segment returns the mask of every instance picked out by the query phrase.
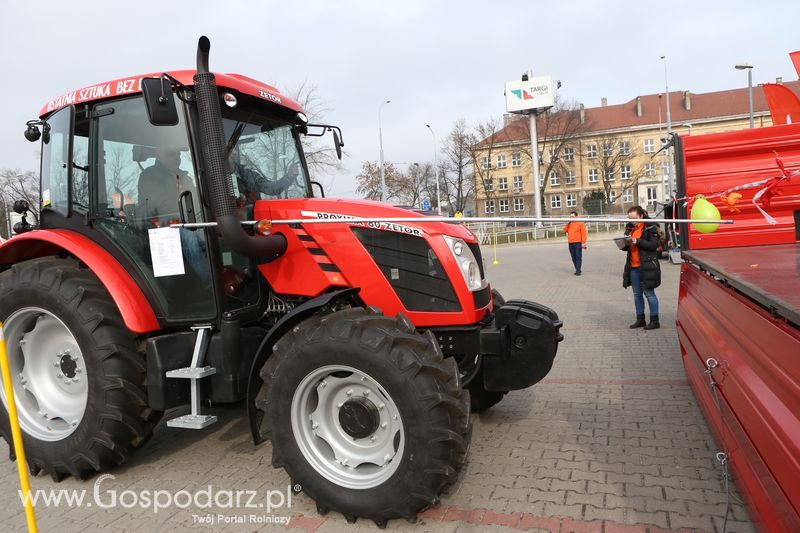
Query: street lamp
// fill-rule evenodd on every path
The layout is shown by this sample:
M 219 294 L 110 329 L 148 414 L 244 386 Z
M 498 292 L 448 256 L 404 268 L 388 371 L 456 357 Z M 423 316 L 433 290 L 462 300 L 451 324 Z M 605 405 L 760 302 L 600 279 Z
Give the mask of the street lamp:
M 391 100 L 387 100 L 380 104 L 378 113 L 379 125 L 379 133 L 380 155 L 380 168 L 381 192 L 380 197 L 381 201 L 385 200 L 386 191 L 386 187 L 384 169 L 384 155 L 382 139 L 382 135 L 381 112 L 384 105 L 391 103 Z
M 667 130 L 669 138 L 671 138 L 672 129 L 671 128 L 671 117 L 668 81 L 666 56 L 662 54 L 661 58 L 663 62 L 664 66 L 665 89 L 666 101 L 666 110 Z M 674 189 L 673 170 L 673 159 L 672 146 L 670 145 L 668 149 L 668 176 L 669 184 L 668 182 L 669 196 L 672 197 Z
M 749 127 L 754 129 L 754 115 L 753 102 L 752 79 L 752 73 L 753 65 L 749 63 L 742 62 L 735 65 L 735 69 L 740 70 L 747 70 L 748 74 L 748 84 L 749 106 Z
M 437 212 L 440 216 L 442 214 L 441 209 L 440 186 L 438 176 L 438 153 L 436 136 L 433 129 L 431 128 L 430 124 L 426 124 L 426 126 L 430 131 L 433 137 L 434 149 L 434 177 L 436 185 L 437 203 Z

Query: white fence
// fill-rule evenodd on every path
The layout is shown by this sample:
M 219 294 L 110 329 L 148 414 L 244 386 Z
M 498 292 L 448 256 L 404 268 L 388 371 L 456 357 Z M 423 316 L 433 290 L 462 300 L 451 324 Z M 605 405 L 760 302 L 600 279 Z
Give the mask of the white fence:
M 480 223 L 467 225 L 478 238 L 481 244 L 504 244 L 540 240 L 566 236 L 563 230 L 564 224 L 553 225 L 531 226 L 514 225 L 508 226 L 501 223 Z M 624 231 L 624 224 L 611 222 L 590 222 L 586 223 L 587 233 L 616 231 L 620 232 Z

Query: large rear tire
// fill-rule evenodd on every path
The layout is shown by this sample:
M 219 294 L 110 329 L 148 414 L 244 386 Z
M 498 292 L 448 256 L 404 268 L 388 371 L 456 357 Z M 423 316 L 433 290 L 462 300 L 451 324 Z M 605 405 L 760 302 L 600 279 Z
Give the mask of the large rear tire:
M 468 393 L 461 388 L 454 359 L 444 359 L 433 335 L 419 335 L 405 317 L 389 318 L 372 309 L 353 308 L 310 318 L 279 340 L 260 374 L 264 382 L 256 398 L 256 408 L 263 412 L 260 428 L 262 436 L 272 442 L 274 467 L 284 467 L 296 484 L 317 502 L 318 512 L 339 511 L 350 521 L 366 516 L 382 527 L 392 518 L 413 519 L 417 513 L 438 501 L 438 495 L 455 482 L 466 457 L 470 435 Z
M 145 380 L 145 361 L 138 338 L 126 328 L 115 304 L 99 280 L 88 270 L 72 259 L 42 258 L 23 262 L 0 274 L 0 319 L 4 324 L 16 402 L 29 469 L 35 475 L 42 471 L 58 481 L 70 475 L 82 479 L 124 463 L 136 449 L 148 439 L 162 413 L 148 408 Z M 0 433 L 12 448 L 5 393 L 0 390 Z

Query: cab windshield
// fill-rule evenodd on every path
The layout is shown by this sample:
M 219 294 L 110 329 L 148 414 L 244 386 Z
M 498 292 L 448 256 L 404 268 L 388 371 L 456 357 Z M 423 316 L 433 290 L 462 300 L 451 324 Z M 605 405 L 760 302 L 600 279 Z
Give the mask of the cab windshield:
M 297 134 L 291 124 L 261 115 L 253 111 L 228 109 L 223 111 L 223 122 L 234 194 L 238 199 L 239 207 L 252 206 L 257 200 L 287 198 L 302 198 L 310 196 L 307 177 L 298 146 Z

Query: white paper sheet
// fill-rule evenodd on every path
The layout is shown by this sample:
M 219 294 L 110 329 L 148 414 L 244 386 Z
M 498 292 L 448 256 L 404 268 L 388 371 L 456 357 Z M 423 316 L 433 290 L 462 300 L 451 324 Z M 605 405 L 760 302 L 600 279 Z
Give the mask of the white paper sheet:
M 159 228 L 149 229 L 149 238 L 151 257 L 153 268 L 154 277 L 160 277 L 178 275 L 185 275 L 185 270 L 179 228 L 167 228 Z

